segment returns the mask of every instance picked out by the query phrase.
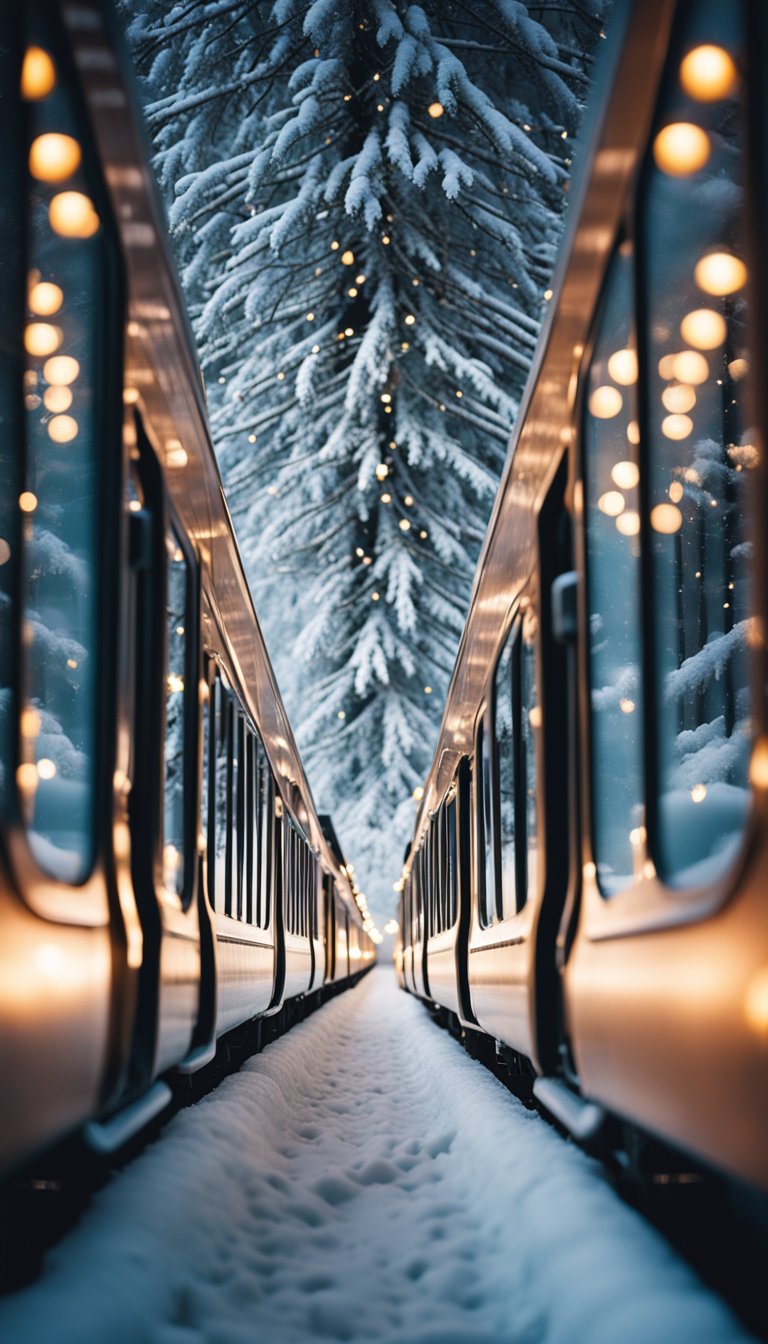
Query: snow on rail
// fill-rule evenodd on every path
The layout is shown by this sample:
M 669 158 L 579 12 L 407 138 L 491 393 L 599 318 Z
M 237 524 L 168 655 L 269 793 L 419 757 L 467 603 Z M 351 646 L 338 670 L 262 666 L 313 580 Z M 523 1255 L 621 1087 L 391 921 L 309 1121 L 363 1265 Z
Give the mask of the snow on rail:
M 676 1344 L 737 1344 L 748 1339 L 731 1315 L 653 1231 L 617 1199 L 597 1167 L 530 1113 L 428 1018 L 420 1004 L 397 989 L 390 971 L 380 968 L 225 1081 L 216 1092 L 174 1119 L 159 1141 L 98 1196 L 79 1227 L 49 1255 L 40 1282 L 0 1304 L 0 1341 L 42 1344 L 307 1344 L 311 1341 L 384 1341 L 388 1344 Z

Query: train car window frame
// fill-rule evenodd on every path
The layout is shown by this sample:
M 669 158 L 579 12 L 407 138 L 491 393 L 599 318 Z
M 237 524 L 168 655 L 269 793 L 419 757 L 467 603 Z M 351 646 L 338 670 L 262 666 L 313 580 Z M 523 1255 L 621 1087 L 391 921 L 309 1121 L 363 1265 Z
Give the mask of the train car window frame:
M 73 638 L 63 652 L 75 662 L 80 689 L 89 703 L 89 753 L 84 753 L 56 721 L 75 758 L 90 757 L 78 848 L 57 846 L 42 834 L 42 844 L 36 842 L 32 818 L 41 796 L 58 788 L 61 740 L 58 732 L 53 755 L 39 753 L 40 739 L 51 736 L 49 701 L 30 693 L 31 652 L 26 649 L 11 671 L 8 686 L 11 723 L 6 744 L 6 771 L 13 780 L 1 799 L 11 865 L 27 875 L 19 885 L 28 904 L 47 918 L 60 922 L 101 923 L 106 913 L 103 888 L 94 879 L 102 857 L 113 845 L 113 792 L 119 616 L 117 598 L 121 568 L 122 452 L 122 321 L 124 309 L 123 261 L 118 233 L 91 128 L 64 31 L 55 14 L 37 7 L 24 13 L 30 40 L 52 51 L 57 77 L 53 95 L 65 97 L 64 114 L 49 97 L 45 105 L 77 139 L 83 155 L 76 185 L 84 185 L 97 228 L 83 235 L 83 246 L 97 245 L 93 289 L 101 333 L 91 341 L 93 416 L 90 434 L 72 416 L 47 446 L 45 471 L 51 473 L 52 451 L 64 443 L 71 466 L 73 442 L 90 442 L 94 501 L 91 523 L 90 641 L 84 657 L 76 656 Z M 30 479 L 32 456 L 28 434 L 28 416 L 43 404 L 37 388 L 23 387 L 30 402 L 21 400 L 21 379 L 15 405 L 19 421 L 16 460 L 22 488 L 11 495 L 23 514 L 7 534 L 15 543 L 4 567 L 13 593 L 9 618 L 16 633 L 10 646 L 19 648 L 24 610 L 28 611 L 26 579 L 39 571 L 30 560 L 30 540 L 46 506 L 36 480 Z M 24 158 L 37 107 L 35 99 L 18 102 Z M 22 209 L 24 230 L 31 230 L 30 179 L 25 181 Z M 55 602 L 58 637 L 67 645 L 60 602 Z M 25 264 L 21 269 L 25 292 L 28 266 L 36 260 L 27 243 Z M 61 518 L 74 527 L 72 510 L 59 504 Z M 84 499 L 86 472 L 74 475 Z M 70 788 L 67 809 L 70 838 L 73 812 Z M 83 573 L 77 583 L 78 604 L 83 605 Z M 46 876 L 46 883 L 32 882 L 30 869 Z M 57 120 L 53 126 L 39 122 L 38 133 L 60 128 Z M 18 312 L 18 326 L 24 325 L 24 293 Z M 73 258 L 79 241 L 62 244 Z M 28 352 L 25 363 L 39 357 L 45 365 L 47 356 Z M 92 672 L 83 689 L 89 650 Z M 46 355 L 65 353 L 58 342 Z M 10 443 L 13 430 L 8 426 L 4 442 Z M 65 891 L 71 887 L 78 889 L 69 900 Z M 24 731 L 34 721 L 38 731 Z
M 513 917 L 525 905 L 526 885 L 520 880 L 523 875 L 521 860 L 525 847 L 523 842 L 526 832 L 521 827 L 521 780 L 520 776 L 521 708 L 521 674 L 520 669 L 522 636 L 520 622 L 517 617 L 512 623 L 502 643 L 494 664 L 491 686 L 494 761 L 493 782 L 496 799 L 494 811 L 497 889 L 496 900 L 496 922 Z M 504 866 L 504 814 L 502 786 L 502 744 L 499 739 L 500 715 L 500 695 L 499 676 L 505 669 L 505 655 L 510 659 L 505 675 L 508 693 L 510 748 L 506 763 L 511 779 L 511 816 L 512 822 L 511 841 L 507 847 L 511 849 L 511 860 Z M 512 877 L 511 900 L 509 893 L 509 883 L 505 881 L 505 872 Z
M 198 752 L 200 701 L 198 690 L 200 668 L 199 641 L 201 591 L 200 566 L 196 552 L 166 495 L 164 501 L 166 518 L 165 537 L 173 536 L 177 554 L 181 553 L 185 570 L 185 595 L 183 615 L 183 635 L 184 643 L 182 681 L 182 762 L 181 771 L 182 867 L 183 879 L 180 886 L 169 887 L 166 881 L 167 760 L 165 750 L 167 731 L 166 715 L 171 677 L 168 651 L 165 656 L 164 683 L 166 693 L 163 699 L 163 758 L 160 855 L 164 891 L 177 898 L 184 912 L 190 908 L 196 895 L 197 879 L 196 849 L 199 808 L 198 779 Z M 165 637 L 169 640 L 167 595 L 169 582 L 166 576 L 163 605 Z
M 209 833 L 208 847 L 209 897 L 213 911 L 221 915 L 229 915 L 230 847 L 230 786 L 231 722 L 233 711 L 233 699 L 221 669 L 218 668 L 212 689 L 213 705 L 210 722 L 213 747 L 211 753 Z M 214 877 L 211 883 L 211 869 Z

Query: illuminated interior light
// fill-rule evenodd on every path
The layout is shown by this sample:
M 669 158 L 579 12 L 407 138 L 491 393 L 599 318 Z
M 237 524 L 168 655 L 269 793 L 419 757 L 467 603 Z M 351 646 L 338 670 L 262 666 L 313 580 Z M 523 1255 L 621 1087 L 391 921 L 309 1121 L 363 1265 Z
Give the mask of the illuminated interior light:
M 20 730 L 23 737 L 27 739 L 35 739 L 39 734 L 41 726 L 41 717 L 39 711 L 32 706 L 26 706 L 22 711 L 20 717 Z
M 30 101 L 37 101 L 46 97 L 56 85 L 56 70 L 53 60 L 45 50 L 37 46 L 30 46 L 25 52 L 22 65 L 21 84 L 21 96 Z
M 626 430 L 626 436 L 628 441 L 631 445 L 636 446 L 640 443 L 640 435 L 638 422 L 634 420 L 628 422 Z
M 622 395 L 617 388 L 608 385 L 603 385 L 595 389 L 590 395 L 588 404 L 590 413 L 596 418 L 601 419 L 613 418 L 621 411 L 623 403 Z
M 639 470 L 637 466 L 633 461 L 623 460 L 614 464 L 611 470 L 611 476 L 615 484 L 622 490 L 629 490 L 633 488 L 638 484 L 639 478 Z
M 48 424 L 48 434 L 52 441 L 61 444 L 72 442 L 77 436 L 79 428 L 77 421 L 71 416 L 64 414 L 54 415 Z
M 637 355 L 635 351 L 627 348 L 616 351 L 608 358 L 608 372 L 613 380 L 623 386 L 629 386 L 637 382 L 638 372 L 638 366 Z
M 38 776 L 43 780 L 50 780 L 54 778 L 57 772 L 57 768 L 55 764 L 51 759 L 43 757 L 37 763 Z
M 438 101 L 434 101 L 428 106 L 427 111 L 430 118 L 437 119 L 443 115 L 445 110 L 443 105 Z
M 638 513 L 633 510 L 626 510 L 619 515 L 615 520 L 615 525 L 620 534 L 630 537 L 635 536 L 640 532 L 640 518 Z
M 51 355 L 59 346 L 62 339 L 61 329 L 49 323 L 33 322 L 26 325 L 24 335 L 24 344 L 26 352 L 33 357 L 43 357 Z
M 708 790 L 706 786 L 702 784 L 696 784 L 691 790 L 691 798 L 694 803 L 700 803 L 706 798 Z
M 48 282 L 37 282 L 31 287 L 28 300 L 31 311 L 37 315 L 44 316 L 51 316 L 58 312 L 63 302 L 63 291 L 58 285 Z
M 752 751 L 749 768 L 749 777 L 752 787 L 763 790 L 768 790 L 768 738 L 762 736 L 756 743 Z
M 709 365 L 705 356 L 694 350 L 686 350 L 672 357 L 672 375 L 677 381 L 689 385 L 698 386 L 702 384 L 709 378 L 710 372 Z
M 35 494 L 30 491 L 23 491 L 19 497 L 19 506 L 23 513 L 32 513 L 38 508 L 38 500 Z
M 691 311 L 680 322 L 680 330 L 684 340 L 696 349 L 710 350 L 715 349 L 724 343 L 727 333 L 727 324 L 722 315 L 711 309 L 703 308 Z
M 678 503 L 683 499 L 684 493 L 684 487 L 680 481 L 674 481 L 669 485 L 668 493 L 670 500 L 674 503 Z
M 73 137 L 58 133 L 46 133 L 34 138 L 29 153 L 29 170 L 32 176 L 41 181 L 57 183 L 64 181 L 76 171 L 80 164 L 82 155 L 79 144 Z
M 747 268 L 740 259 L 726 252 L 712 252 L 701 258 L 694 268 L 694 278 L 699 288 L 709 295 L 721 297 L 734 293 L 743 287 L 747 280 Z
M 660 503 L 651 510 L 650 519 L 652 528 L 660 534 L 671 535 L 680 530 L 683 520 L 682 514 L 679 508 L 671 503 Z
M 686 177 L 700 170 L 708 161 L 711 150 L 710 139 L 701 127 L 689 122 L 677 122 L 664 127 L 656 136 L 653 146 L 654 158 L 658 167 L 670 176 L 679 177 Z
M 619 491 L 610 490 L 600 496 L 597 502 L 598 509 L 607 516 L 612 517 L 617 517 L 624 509 L 625 502 L 624 497 Z
M 182 468 L 187 465 L 188 459 L 187 451 L 180 444 L 169 449 L 166 453 L 165 462 L 167 467 L 174 469 Z
M 735 89 L 737 82 L 737 72 L 735 64 L 729 53 L 719 46 L 712 44 L 703 44 L 690 51 L 683 59 L 680 66 L 680 81 L 683 88 L 688 95 L 697 101 L 710 102 L 728 97 Z
M 696 393 L 693 387 L 686 384 L 675 384 L 662 390 L 661 399 L 665 409 L 672 413 L 684 414 L 692 410 L 696 403 Z
M 663 418 L 661 426 L 662 434 L 670 440 L 679 441 L 689 437 L 693 430 L 693 422 L 689 416 L 682 414 L 671 414 Z
M 82 193 L 73 191 L 59 193 L 52 198 L 49 208 L 49 221 L 53 232 L 63 237 L 86 239 L 92 237 L 99 229 L 100 221 L 89 197 Z
M 123 389 L 123 403 L 126 405 L 132 405 L 137 403 L 140 398 L 140 393 L 138 388 L 128 386 Z
M 635 708 L 635 702 L 628 698 L 622 697 L 619 702 L 619 706 L 623 714 L 630 714 L 634 712 Z

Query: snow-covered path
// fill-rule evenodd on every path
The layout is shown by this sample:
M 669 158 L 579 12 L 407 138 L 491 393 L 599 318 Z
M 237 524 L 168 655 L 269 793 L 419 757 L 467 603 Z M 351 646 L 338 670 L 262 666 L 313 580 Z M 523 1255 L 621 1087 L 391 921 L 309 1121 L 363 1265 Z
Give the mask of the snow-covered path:
M 728 1313 L 633 1213 L 618 1202 L 596 1167 L 531 1114 L 431 1022 L 418 1002 L 397 990 L 391 971 L 382 967 L 264 1052 L 195 1107 L 181 1113 L 148 1151 L 99 1196 L 79 1227 L 51 1254 L 39 1283 L 0 1304 L 0 1340 L 5 1344 L 289 1344 L 322 1341 L 382 1341 L 386 1344 L 678 1344 L 737 1344 L 747 1338 Z

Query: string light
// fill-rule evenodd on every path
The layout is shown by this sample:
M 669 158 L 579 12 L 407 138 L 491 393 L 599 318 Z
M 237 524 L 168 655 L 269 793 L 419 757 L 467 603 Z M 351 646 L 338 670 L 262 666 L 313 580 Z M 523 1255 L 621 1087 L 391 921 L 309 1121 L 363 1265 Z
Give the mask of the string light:
M 414 502 L 413 497 L 409 494 L 405 496 L 404 501 L 405 505 L 408 507 L 412 506 Z
M 385 245 L 389 245 L 390 241 L 390 237 L 387 235 L 382 235 L 381 242 Z
M 344 250 L 340 259 L 343 265 L 348 266 L 353 265 L 355 260 L 354 253 L 350 250 Z
M 403 532 L 410 530 L 411 526 L 411 521 L 403 517 L 399 522 L 399 527 Z
M 56 72 L 53 60 L 45 50 L 37 46 L 30 46 L 25 53 L 22 65 L 21 84 L 21 96 L 30 101 L 38 101 L 46 97 L 56 85 Z
M 58 236 L 86 239 L 94 235 L 100 227 L 100 221 L 89 197 L 83 193 L 71 191 L 55 194 L 49 205 L 49 221 L 52 229 Z
M 412 314 L 406 314 L 404 321 L 405 325 L 411 326 L 415 324 L 417 318 Z
M 428 106 L 427 111 L 430 118 L 437 119 L 443 115 L 445 110 L 443 105 L 438 101 L 434 101 Z
M 347 293 L 350 298 L 356 298 L 359 292 L 357 288 L 353 286 L 348 289 Z
M 366 277 L 363 273 L 355 275 L 355 282 L 357 285 L 361 285 L 365 283 Z
M 29 306 L 32 312 L 40 316 L 50 316 L 59 311 L 63 302 L 63 291 L 58 285 L 48 282 L 38 282 L 33 285 L 29 294 Z
M 376 590 L 371 595 L 371 600 L 377 603 L 380 599 L 380 595 Z
M 315 316 L 314 312 L 308 312 L 306 315 L 306 319 L 308 322 L 312 322 L 315 320 Z
M 332 251 L 339 250 L 340 244 L 337 240 L 333 240 L 330 245 Z
M 29 168 L 31 175 L 41 181 L 57 183 L 63 181 L 74 173 L 80 164 L 82 155 L 79 144 L 73 137 L 58 133 L 47 133 L 34 138 L 29 153 Z
M 708 161 L 711 149 L 710 141 L 705 131 L 695 124 L 687 122 L 677 122 L 664 127 L 656 136 L 653 147 L 654 158 L 659 168 L 670 176 L 686 177 L 700 170 Z
M 690 51 L 683 59 L 680 66 L 680 79 L 683 89 L 694 99 L 701 102 L 711 102 L 727 97 L 734 89 L 737 82 L 737 71 L 731 56 L 721 47 L 711 44 L 703 44 Z

